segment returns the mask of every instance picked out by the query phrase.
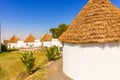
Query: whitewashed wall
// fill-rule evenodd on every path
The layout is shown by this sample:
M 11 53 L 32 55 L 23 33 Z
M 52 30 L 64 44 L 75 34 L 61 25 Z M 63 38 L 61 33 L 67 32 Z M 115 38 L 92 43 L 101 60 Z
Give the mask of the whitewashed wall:
M 8 43 L 7 46 L 8 44 L 8 48 L 16 48 L 17 47 L 17 43 Z
M 25 41 L 17 41 L 17 43 L 8 43 L 7 47 L 8 45 L 8 48 L 22 48 L 26 47 L 26 43 L 23 42 Z
M 23 48 L 29 48 L 34 46 L 34 42 L 28 42 L 24 43 L 27 45 Z
M 42 46 L 47 47 L 51 47 L 52 45 L 52 41 L 45 41 L 47 42 L 42 42 Z
M 59 39 L 52 39 L 52 41 L 50 41 L 40 42 L 40 40 L 36 40 L 33 42 L 27 42 L 21 41 L 17 41 L 17 43 L 8 43 L 8 48 L 27 48 L 34 47 L 38 47 L 42 46 L 42 45 L 46 47 L 50 47 L 56 45 L 54 46 L 62 47 L 62 45 L 60 41 L 57 40 Z
M 23 42 L 25 41 L 17 41 L 17 44 L 16 48 L 23 48 L 27 45 Z
M 42 46 L 42 42 L 41 44 L 40 40 L 35 40 L 34 45 L 33 43 L 33 47 L 38 47 Z
M 62 43 L 59 41 L 57 40 L 59 39 L 52 39 L 52 45 L 55 46 L 53 45 L 60 47 L 62 47 Z
M 70 77 L 75 80 L 120 80 L 120 43 L 115 43 L 99 44 L 72 44 L 64 43 L 63 52 L 63 69 L 64 73 Z

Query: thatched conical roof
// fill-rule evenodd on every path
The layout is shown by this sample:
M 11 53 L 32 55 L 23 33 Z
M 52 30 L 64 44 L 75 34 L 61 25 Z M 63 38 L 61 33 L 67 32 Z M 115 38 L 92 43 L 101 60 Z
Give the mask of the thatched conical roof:
M 51 41 L 52 40 L 52 36 L 50 34 L 46 33 L 41 39 L 40 42 Z
M 120 10 L 115 6 L 108 0 L 89 0 L 89 1 L 86 5 L 76 17 L 72 22 L 64 34 L 62 34 L 59 38 L 59 40 L 63 42 L 74 43 L 100 43 L 109 42 L 120 41 Z
M 8 41 L 8 43 L 18 43 L 16 42 L 20 39 L 15 35 L 13 35 Z
M 23 41 L 26 42 L 34 42 L 35 41 L 35 37 L 30 33 L 30 35 Z

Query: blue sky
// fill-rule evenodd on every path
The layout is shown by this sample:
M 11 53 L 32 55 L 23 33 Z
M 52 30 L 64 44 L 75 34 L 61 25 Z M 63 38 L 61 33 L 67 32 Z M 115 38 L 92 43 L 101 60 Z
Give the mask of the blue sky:
M 14 34 L 16 34 L 19 38 L 23 40 L 24 39 L 28 36 L 30 32 L 38 39 L 39 38 L 44 34 L 47 32 L 49 32 L 49 29 L 52 27 L 56 27 L 60 24 L 63 23 L 70 24 L 70 23 L 75 17 L 78 13 L 88 1 L 89 0 L 0 0 L 0 21 L 2 24 L 2 40 L 4 39 L 8 39 Z M 120 8 L 120 0 L 111 0 L 111 2 L 119 8 Z

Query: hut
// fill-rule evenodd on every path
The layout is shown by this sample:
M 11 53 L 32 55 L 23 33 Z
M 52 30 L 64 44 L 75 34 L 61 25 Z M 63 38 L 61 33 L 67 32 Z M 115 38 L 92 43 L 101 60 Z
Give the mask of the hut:
M 26 48 L 29 48 L 34 46 L 35 38 L 31 33 L 30 33 L 26 39 L 25 38 L 24 43 L 26 43 Z
M 7 43 L 8 48 L 17 48 L 17 41 L 20 39 L 15 35 L 13 35 L 8 41 L 8 45 Z
M 46 33 L 40 40 L 40 41 L 42 44 L 42 46 L 47 47 L 53 46 L 52 45 L 52 36 L 50 34 Z
M 89 0 L 89 1 L 86 5 L 81 11 L 75 18 L 72 22 L 68 28 L 58 39 L 64 43 L 63 52 L 63 70 L 66 75 L 75 80 L 120 80 L 120 75 L 119 77 L 120 71 L 120 10 L 108 0 Z

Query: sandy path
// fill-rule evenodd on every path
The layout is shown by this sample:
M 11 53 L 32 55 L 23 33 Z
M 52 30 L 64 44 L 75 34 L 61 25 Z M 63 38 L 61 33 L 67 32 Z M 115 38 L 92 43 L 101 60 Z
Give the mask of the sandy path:
M 47 68 L 47 80 L 73 80 L 69 78 L 63 73 L 62 68 L 62 59 L 61 59 L 59 60 L 58 60 L 54 62 L 51 63 Z

